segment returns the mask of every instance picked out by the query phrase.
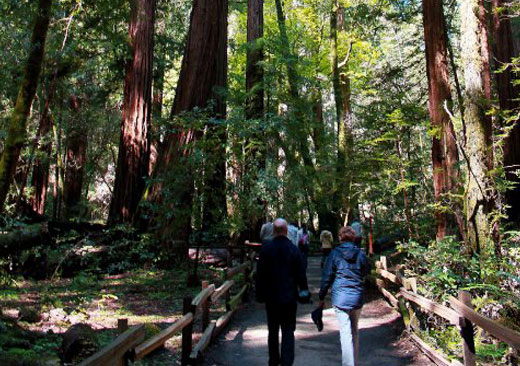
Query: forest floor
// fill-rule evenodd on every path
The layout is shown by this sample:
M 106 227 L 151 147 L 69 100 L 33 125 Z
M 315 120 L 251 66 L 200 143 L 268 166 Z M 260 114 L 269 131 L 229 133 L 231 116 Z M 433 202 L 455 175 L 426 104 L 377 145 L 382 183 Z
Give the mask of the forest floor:
M 405 338 L 401 338 L 403 327 L 400 315 L 394 310 L 374 292 L 370 292 L 360 320 L 360 366 L 376 365 L 395 366 L 428 366 L 435 365 Z M 229 331 L 218 339 L 217 343 L 211 347 L 205 357 L 204 366 L 223 366 L 242 365 L 255 366 L 268 364 L 266 315 L 263 304 L 250 303 L 236 317 Z M 323 332 L 318 332 L 310 317 L 310 313 L 317 306 L 309 303 L 298 307 L 296 336 L 295 365 L 302 366 L 327 365 L 341 365 L 341 351 L 338 328 L 334 312 L 331 308 L 324 312 L 324 328 Z M 317 299 L 321 271 L 319 258 L 309 258 L 308 279 L 313 298 Z
M 4 365 L 5 360 L 16 358 L 26 359 L 26 364 L 37 365 L 30 360 L 44 360 L 45 365 L 59 365 L 58 355 L 61 344 L 61 335 L 71 326 L 78 323 L 88 324 L 96 331 L 99 347 L 106 345 L 117 335 L 117 319 L 126 317 L 130 324 L 147 324 L 147 336 L 151 336 L 171 324 L 182 315 L 182 301 L 184 296 L 194 296 L 201 288 L 186 288 L 188 271 L 184 268 L 176 270 L 137 270 L 117 275 L 94 276 L 83 272 L 71 279 L 60 279 L 40 281 L 24 280 L 15 281 L 11 286 L 0 288 L 0 307 L 3 318 L 16 322 L 23 334 L 6 336 L 0 336 L 0 364 Z M 178 346 L 181 338 L 174 338 L 167 342 L 165 349 L 157 353 L 154 357 L 143 360 L 140 365 L 161 365 L 178 361 Z M 213 267 L 201 266 L 199 273 L 201 279 L 206 279 L 213 283 L 220 283 L 221 270 Z M 225 309 L 216 309 L 214 316 L 218 317 Z

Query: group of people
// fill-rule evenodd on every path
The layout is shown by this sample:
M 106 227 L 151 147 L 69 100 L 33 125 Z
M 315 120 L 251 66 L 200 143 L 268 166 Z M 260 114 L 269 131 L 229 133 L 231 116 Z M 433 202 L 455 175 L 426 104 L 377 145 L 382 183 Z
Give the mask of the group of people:
M 261 234 L 263 243 L 257 267 L 257 301 L 265 303 L 268 329 L 269 366 L 293 366 L 294 356 L 297 302 L 309 298 L 309 294 L 306 272 L 310 240 L 310 235 L 305 226 L 299 228 L 294 224 L 289 225 L 286 220 L 280 218 L 262 225 Z M 323 231 L 320 236 L 324 258 L 322 262 L 323 269 L 319 297 L 319 308 L 325 308 L 325 298 L 330 288 L 332 295 L 332 304 L 339 324 L 342 355 L 342 366 L 356 366 L 358 358 L 358 323 L 363 303 L 364 285 L 364 277 L 370 272 L 370 265 L 364 253 L 359 247 L 361 240 L 361 228 L 353 225 L 340 228 L 338 234 L 340 245 L 333 249 L 333 240 L 331 231 Z M 280 351 L 279 332 L 281 328 L 282 338 Z
M 287 233 L 287 237 L 291 242 L 295 246 L 299 249 L 300 253 L 302 256 L 304 268 L 306 272 L 307 267 L 309 250 L 310 250 L 310 234 L 305 223 L 303 223 L 300 227 L 296 221 L 295 221 L 288 224 Z M 271 220 L 267 220 L 262 226 L 260 232 L 260 238 L 263 244 L 264 243 L 271 240 L 275 237 L 274 228 L 274 224 Z

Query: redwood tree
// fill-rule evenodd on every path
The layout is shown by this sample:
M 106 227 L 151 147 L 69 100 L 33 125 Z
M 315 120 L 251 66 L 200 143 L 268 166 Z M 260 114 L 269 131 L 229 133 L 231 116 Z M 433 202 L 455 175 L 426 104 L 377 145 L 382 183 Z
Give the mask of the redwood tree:
M 216 88 L 223 80 L 222 76 L 223 64 L 222 54 L 224 34 L 227 34 L 227 22 L 228 0 L 194 0 L 191 15 L 187 40 L 171 116 L 190 111 L 197 107 L 203 108 L 207 107 L 210 100 L 220 100 L 215 107 L 217 111 L 225 111 L 225 105 L 216 92 Z M 167 202 L 178 214 L 164 223 L 164 229 L 161 234 L 163 238 L 169 238 L 186 242 L 190 233 L 190 217 L 189 213 L 192 202 L 193 192 L 193 179 L 189 169 L 185 169 L 183 176 L 176 176 L 183 184 L 177 184 L 174 200 Z M 190 152 L 189 146 L 199 134 L 191 128 L 179 128 L 167 136 L 162 146 L 154 172 L 154 177 L 159 178 L 175 168 L 186 164 L 186 158 Z M 163 194 L 164 182 L 158 178 L 149 189 L 146 196 L 149 201 L 157 203 L 163 202 Z
M 156 4 L 154 0 L 131 0 L 131 13 L 129 29 L 129 39 L 132 57 L 127 67 L 124 90 L 123 115 L 121 126 L 120 142 L 115 182 L 109 217 L 109 222 L 131 222 L 133 218 L 145 187 L 145 180 L 148 175 L 150 150 L 149 133 L 152 108 L 153 52 L 155 13 Z
M 27 121 L 35 95 L 44 55 L 45 43 L 50 20 L 52 0 L 39 0 L 37 12 L 32 32 L 31 43 L 31 48 L 24 69 L 23 78 L 20 86 L 13 113 L 11 117 L 7 138 L 5 142 L 4 149 L 0 157 L 0 210 L 3 210 L 4 205 L 18 162 L 19 157 L 21 150 L 26 142 L 27 134 Z
M 455 226 L 457 215 L 460 223 L 462 219 L 460 213 L 460 203 L 454 202 L 455 211 L 451 210 L 450 203 L 449 194 L 455 194 L 460 183 L 460 175 L 458 167 L 459 160 L 455 133 L 452 121 L 446 109 L 452 107 L 452 98 L 450 84 L 448 49 L 443 8 L 443 2 L 438 0 L 423 0 L 423 16 L 425 47 L 429 90 L 429 112 L 432 126 L 436 131 L 432 143 L 432 156 L 435 200 L 438 207 L 436 212 L 437 230 L 437 239 L 442 239 L 448 233 L 448 229 Z M 451 211 L 456 215 L 447 214 Z M 461 234 L 465 235 L 462 227 Z
M 67 219 L 79 215 L 79 204 L 81 200 L 86 162 L 87 145 L 88 139 L 85 127 L 85 123 L 81 119 L 80 114 L 83 100 L 76 96 L 72 96 L 69 101 L 72 112 L 72 117 L 67 134 L 65 151 L 66 155 L 65 168 L 64 191 L 63 201 L 65 209 L 65 218 Z
M 519 108 L 520 88 L 518 84 L 515 85 L 515 81 L 518 82 L 518 76 L 513 73 L 510 67 L 503 68 L 511 62 L 513 58 L 518 56 L 518 51 L 515 50 L 512 32 L 510 16 L 507 10 L 506 1 L 502 0 L 493 0 L 493 52 L 496 70 L 504 68 L 503 71 L 497 72 L 495 74 L 500 107 L 503 112 L 513 111 Z M 515 173 L 520 164 L 520 127 L 518 119 L 511 121 L 512 125 L 512 129 L 505 141 L 504 150 L 504 165 L 507 179 L 516 184 L 514 188 L 506 192 L 506 202 L 510 206 L 508 214 L 510 221 L 520 224 L 520 180 Z
M 489 66 L 489 45 L 487 35 L 484 4 L 483 0 L 463 0 L 461 9 L 462 27 L 461 47 L 465 82 L 465 116 L 467 136 L 466 154 L 469 158 L 466 199 L 465 205 L 468 234 L 468 238 L 473 252 L 481 252 L 484 256 L 494 249 L 493 242 L 496 228 L 490 215 L 495 208 L 496 190 L 490 173 L 493 166 L 492 131 L 492 121 L 487 112 L 490 106 L 491 90 L 491 76 Z

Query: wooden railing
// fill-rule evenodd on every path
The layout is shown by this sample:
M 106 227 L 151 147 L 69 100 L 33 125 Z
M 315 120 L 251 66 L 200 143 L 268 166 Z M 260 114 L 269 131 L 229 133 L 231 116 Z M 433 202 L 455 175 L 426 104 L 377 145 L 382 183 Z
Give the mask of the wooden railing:
M 383 295 L 390 303 L 394 307 L 400 311 L 410 337 L 424 353 L 438 365 L 444 366 L 451 365 L 462 365 L 459 361 L 449 359 L 438 351 L 427 344 L 413 331 L 418 331 L 417 319 L 413 305 L 424 312 L 435 315 L 458 327 L 462 338 L 463 357 L 463 366 L 476 366 L 476 358 L 474 332 L 474 325 L 478 326 L 491 335 L 501 341 L 520 351 L 520 333 L 505 327 L 494 321 L 477 313 L 472 307 L 470 293 L 463 291 L 459 291 L 458 299 L 451 296 L 449 300 L 451 308 L 433 301 L 417 293 L 417 282 L 415 278 L 407 278 L 398 270 L 393 272 L 389 270 L 386 257 L 382 257 L 376 263 L 376 272 L 380 278 L 376 278 L 376 284 Z M 400 286 L 399 292 L 394 295 L 389 291 L 390 283 Z
M 128 329 L 128 322 L 122 318 L 118 322 L 118 327 L 121 335 L 104 348 L 79 364 L 79 366 L 125 366 L 130 361 L 141 359 L 160 347 L 164 346 L 165 342 L 182 331 L 182 365 L 196 365 L 199 361 L 203 352 L 231 321 L 236 311 L 245 298 L 247 291 L 251 287 L 254 276 L 254 253 L 250 253 L 246 262 L 228 270 L 224 274 L 224 283 L 218 287 L 203 280 L 201 291 L 194 298 L 185 297 L 183 301 L 183 316 L 176 321 L 170 326 L 149 339 L 145 340 L 145 330 L 144 325 L 138 325 Z M 227 312 L 215 321 L 210 321 L 210 309 L 212 304 L 217 304 L 223 297 Z M 197 312 L 201 313 L 202 334 L 197 343 L 193 346 L 193 327 Z M 234 277 L 244 272 L 245 285 L 232 297 L 231 291 L 235 282 Z

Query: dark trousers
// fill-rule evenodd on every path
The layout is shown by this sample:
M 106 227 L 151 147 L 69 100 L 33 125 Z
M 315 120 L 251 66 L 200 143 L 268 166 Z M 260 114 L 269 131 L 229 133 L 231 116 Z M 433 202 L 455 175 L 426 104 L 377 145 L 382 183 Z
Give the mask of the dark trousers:
M 296 303 L 288 304 L 275 304 L 267 303 L 266 307 L 269 333 L 268 337 L 269 359 L 269 366 L 276 366 L 280 365 L 285 366 L 289 366 L 293 365 L 294 359 L 294 354 L 295 340 L 294 333 L 296 326 L 296 315 L 297 305 Z M 279 333 L 280 327 L 282 332 L 281 353 L 279 347 Z

